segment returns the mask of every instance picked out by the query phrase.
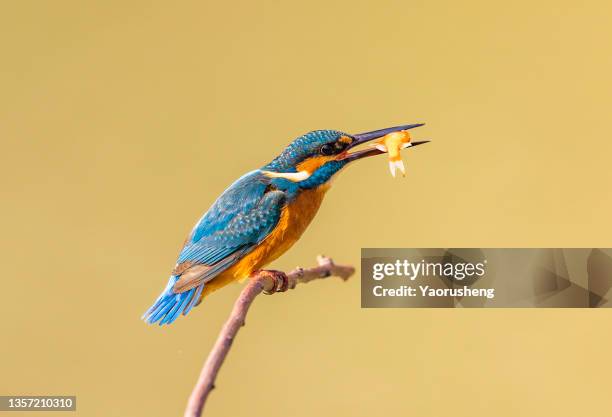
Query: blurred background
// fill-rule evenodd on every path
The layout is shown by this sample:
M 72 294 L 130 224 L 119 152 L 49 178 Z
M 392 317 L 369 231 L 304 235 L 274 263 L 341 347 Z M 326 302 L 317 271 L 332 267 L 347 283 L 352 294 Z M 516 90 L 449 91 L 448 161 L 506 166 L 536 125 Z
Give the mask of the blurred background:
M 202 213 L 235 178 L 271 160 L 290 140 L 312 129 L 331 128 L 354 133 L 403 123 L 428 122 L 414 134 L 434 142 L 405 153 L 407 178 L 391 179 L 384 157 L 361 161 L 340 175 L 313 224 L 295 247 L 272 266 L 281 269 L 312 265 L 319 252 L 358 267 L 361 247 L 609 247 L 612 243 L 611 143 L 612 63 L 608 40 L 612 37 L 612 7 L 607 1 L 323 1 L 297 2 L 27 1 L 0 5 L 0 90 L 1 261 L 5 272 L 0 307 L 0 394 L 78 395 L 78 416 L 180 416 L 203 362 L 242 285 L 231 285 L 207 299 L 187 317 L 166 328 L 146 326 L 139 318 L 163 289 L 184 237 Z M 349 281 L 315 282 L 285 294 L 258 298 L 218 379 L 204 415 L 259 416 L 441 416 L 570 416 L 599 413 L 609 407 L 612 338 L 610 310 L 507 310 L 361 309 L 359 276 Z

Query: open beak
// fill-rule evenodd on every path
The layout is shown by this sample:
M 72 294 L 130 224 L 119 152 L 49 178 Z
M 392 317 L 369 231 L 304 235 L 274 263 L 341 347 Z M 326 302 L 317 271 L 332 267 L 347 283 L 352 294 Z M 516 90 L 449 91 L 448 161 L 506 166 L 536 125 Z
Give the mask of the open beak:
M 419 123 L 417 124 L 413 124 L 397 126 L 353 135 L 355 141 L 351 143 L 347 149 L 347 151 L 353 148 L 376 139 L 378 139 L 390 133 L 416 128 L 424 125 L 424 123 Z M 368 148 L 366 149 L 341 154 L 339 157 L 340 160 L 346 160 L 351 161 L 367 157 L 386 153 L 376 148 Z M 426 140 L 424 141 L 414 141 L 409 143 L 407 147 L 411 147 L 430 142 Z

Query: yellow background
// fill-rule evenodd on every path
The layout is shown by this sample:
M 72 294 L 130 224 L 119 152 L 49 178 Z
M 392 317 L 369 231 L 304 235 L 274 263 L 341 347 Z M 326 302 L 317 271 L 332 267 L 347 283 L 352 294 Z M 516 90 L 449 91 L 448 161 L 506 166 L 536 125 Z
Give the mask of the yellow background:
M 610 140 L 612 7 L 608 1 L 386 1 L 234 2 L 60 1 L 2 2 L 0 20 L 1 256 L 3 275 L 0 308 L 0 394 L 77 394 L 79 416 L 179 416 L 205 357 L 241 286 L 236 284 L 216 293 L 184 319 L 167 328 L 149 327 L 138 319 L 163 288 L 185 235 L 218 194 L 238 176 L 269 161 L 293 138 L 312 129 L 331 128 L 354 133 L 402 123 L 428 122 L 415 136 L 434 139 L 431 144 L 406 152 L 407 178 L 392 180 L 384 158 L 371 158 L 347 169 L 334 184 L 319 214 L 300 242 L 273 266 L 280 269 L 311 265 L 317 253 L 332 255 L 339 262 L 359 264 L 360 247 L 542 247 L 611 246 Z M 571 416 L 609 412 L 612 335 L 610 310 L 361 310 L 358 277 L 347 282 L 316 282 L 283 295 L 258 298 L 221 373 L 206 415 L 249 416 Z

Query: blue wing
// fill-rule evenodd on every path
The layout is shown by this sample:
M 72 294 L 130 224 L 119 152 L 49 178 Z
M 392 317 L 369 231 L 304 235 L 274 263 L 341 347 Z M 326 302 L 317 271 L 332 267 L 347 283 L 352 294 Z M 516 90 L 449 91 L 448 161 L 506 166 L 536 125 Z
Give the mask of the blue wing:
M 160 325 L 172 323 L 180 314 L 187 314 L 197 302 L 206 283 L 231 266 L 256 247 L 274 228 L 278 222 L 286 197 L 283 192 L 268 190 L 269 180 L 259 171 L 254 171 L 242 177 L 228 188 L 218 199 L 192 230 L 179 256 L 176 267 L 164 291 L 143 317 L 149 323 L 160 321 Z

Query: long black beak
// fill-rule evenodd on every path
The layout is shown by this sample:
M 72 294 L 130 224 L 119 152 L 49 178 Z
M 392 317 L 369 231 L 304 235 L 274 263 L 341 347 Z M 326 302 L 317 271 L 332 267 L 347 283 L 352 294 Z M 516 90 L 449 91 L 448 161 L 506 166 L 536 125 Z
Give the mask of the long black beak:
M 390 133 L 416 128 L 424 125 L 424 123 L 419 123 L 417 124 L 413 124 L 397 126 L 353 135 L 355 141 L 350 144 L 347 150 L 371 141 L 382 137 Z M 374 148 L 366 149 L 345 154 L 342 159 L 351 161 L 365 157 L 383 154 L 384 152 Z M 430 142 L 426 140 L 424 141 L 418 141 L 410 142 L 410 147 L 411 147 Z

